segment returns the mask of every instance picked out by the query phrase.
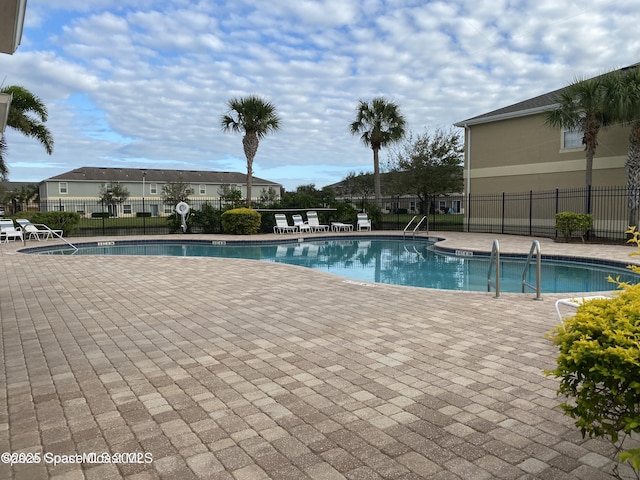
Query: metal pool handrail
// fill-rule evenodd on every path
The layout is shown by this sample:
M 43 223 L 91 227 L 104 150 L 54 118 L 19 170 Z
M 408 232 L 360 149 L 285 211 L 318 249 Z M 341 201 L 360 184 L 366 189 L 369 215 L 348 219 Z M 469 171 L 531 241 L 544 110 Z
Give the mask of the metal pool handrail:
M 531 247 L 525 266 L 523 270 L 521 282 L 522 282 L 522 293 L 525 293 L 526 286 L 533 289 L 535 288 L 536 294 L 535 300 L 542 300 L 541 293 L 541 260 L 540 245 L 538 241 L 534 240 Z M 528 271 L 531 265 L 534 253 L 536 256 L 536 285 L 529 284 L 526 280 Z
M 415 237 L 416 232 L 425 220 L 427 220 L 427 234 L 428 232 L 428 216 L 424 215 L 414 228 L 412 232 L 412 236 Z M 415 214 L 405 227 L 403 231 L 403 240 L 404 238 L 407 230 L 412 224 L 417 217 Z
M 493 242 L 489 264 L 487 279 L 487 291 L 490 292 L 493 284 L 496 294 L 494 298 L 500 298 L 500 255 L 499 242 L 496 238 Z M 496 277 L 495 282 L 492 282 L 491 275 L 495 263 L 495 271 Z

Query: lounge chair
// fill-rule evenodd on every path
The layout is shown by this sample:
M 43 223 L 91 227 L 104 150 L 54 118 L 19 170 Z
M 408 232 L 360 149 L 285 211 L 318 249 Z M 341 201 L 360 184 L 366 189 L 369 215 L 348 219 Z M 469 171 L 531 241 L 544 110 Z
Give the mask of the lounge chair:
M 576 309 L 586 301 L 601 299 L 606 299 L 610 297 L 597 295 L 595 296 L 575 297 L 559 299 L 555 302 L 555 308 L 558 319 L 561 323 L 565 317 L 561 311 L 560 306 L 563 305 Z
M 311 228 L 312 231 L 329 231 L 329 225 L 324 225 L 319 223 L 318 213 L 314 211 L 307 211 L 307 223 Z
M 275 218 L 276 224 L 273 229 L 274 233 L 279 233 L 281 234 L 290 232 L 292 233 L 297 231 L 297 226 L 289 225 L 285 214 L 275 214 Z
M 62 237 L 63 233 L 63 230 L 54 230 L 50 228 L 44 224 L 32 224 L 29 220 L 25 219 L 17 219 L 16 221 L 20 226 L 25 234 L 27 234 L 27 239 L 36 239 L 39 241 L 44 238 L 45 240 L 55 237 Z
M 371 231 L 371 223 L 366 213 L 358 213 L 357 216 L 357 229 L 358 231 L 367 230 Z
M 0 219 L 0 238 L 6 242 L 10 239 L 16 240 L 18 238 L 23 241 L 23 233 L 21 229 L 14 226 L 13 220 L 9 219 Z
M 312 230 L 311 226 L 304 222 L 302 216 L 298 214 L 294 214 L 296 215 L 292 215 L 293 224 L 300 232 L 304 231 L 309 232 L 313 231 Z

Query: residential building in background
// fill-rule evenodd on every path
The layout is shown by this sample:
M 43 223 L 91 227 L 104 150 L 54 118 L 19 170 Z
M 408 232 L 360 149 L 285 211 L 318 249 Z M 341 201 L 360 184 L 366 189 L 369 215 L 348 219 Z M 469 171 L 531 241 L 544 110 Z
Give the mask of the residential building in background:
M 174 212 L 175 205 L 168 205 L 163 202 L 163 185 L 179 182 L 188 183 L 193 192 L 188 198 L 200 204 L 206 201 L 218 206 L 224 188 L 240 190 L 243 198 L 246 194 L 246 173 L 160 169 L 119 168 L 81 167 L 44 180 L 40 183 L 39 198 L 41 211 L 53 210 L 74 211 L 88 218 L 94 213 L 108 211 L 111 216 L 135 216 L 143 210 L 148 216 L 164 216 Z M 276 200 L 280 198 L 281 184 L 253 176 L 253 198 L 258 201 L 261 195 L 270 194 Z M 117 185 L 129 192 L 125 201 L 116 204 L 105 205 L 100 193 Z

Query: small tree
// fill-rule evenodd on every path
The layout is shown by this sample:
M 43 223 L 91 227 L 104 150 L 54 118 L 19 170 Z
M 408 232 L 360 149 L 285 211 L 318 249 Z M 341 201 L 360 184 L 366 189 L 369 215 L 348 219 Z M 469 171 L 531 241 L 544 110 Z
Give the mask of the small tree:
M 242 203 L 242 194 L 240 190 L 227 184 L 224 184 L 219 188 L 218 193 L 225 205 L 229 205 L 233 208 L 238 208 Z
M 99 193 L 100 201 L 104 204 L 112 207 L 118 204 L 121 204 L 129 198 L 130 194 L 128 190 L 118 182 L 107 184 L 100 186 Z M 113 212 L 114 214 L 117 212 Z
M 459 135 L 452 130 L 436 129 L 433 134 L 426 129 L 423 134 L 417 135 L 411 133 L 408 137 L 392 155 L 391 164 L 396 171 L 395 180 L 404 184 L 404 190 L 416 194 L 423 205 L 429 205 L 431 198 L 436 196 L 462 192 L 463 186 L 463 147 Z
M 259 198 L 261 203 L 267 204 L 271 204 L 275 203 L 278 199 L 278 194 L 274 188 L 270 186 L 268 189 L 262 189 L 260 193 L 260 197 Z
M 189 196 L 193 194 L 194 190 L 191 185 L 180 178 L 178 181 L 173 182 L 163 185 L 162 190 L 161 197 L 164 203 L 174 207 L 181 202 L 189 203 Z

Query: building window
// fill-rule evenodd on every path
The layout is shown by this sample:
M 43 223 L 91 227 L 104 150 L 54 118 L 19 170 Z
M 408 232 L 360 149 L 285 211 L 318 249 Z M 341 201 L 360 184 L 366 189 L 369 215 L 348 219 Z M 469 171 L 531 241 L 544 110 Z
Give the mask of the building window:
M 68 187 L 67 182 L 59 182 L 59 193 L 62 194 L 67 194 L 68 192 Z
M 157 184 L 155 183 L 151 183 L 149 187 L 149 191 L 151 195 L 156 195 L 157 193 Z
M 205 195 L 206 193 L 206 189 L 205 185 L 201 184 L 199 186 L 199 194 L 201 195 Z
M 172 206 L 164 204 L 164 214 L 172 214 L 174 210 Z
M 577 128 L 571 129 L 564 129 L 562 137 L 562 149 L 576 149 L 582 147 L 582 143 L 583 133 L 581 129 Z
M 83 215 L 84 215 L 85 211 L 85 205 L 76 205 L 75 208 L 75 210 L 78 214 Z
M 130 215 L 132 212 L 132 206 L 130 205 L 125 204 L 124 206 L 123 204 L 123 214 L 128 215 Z

